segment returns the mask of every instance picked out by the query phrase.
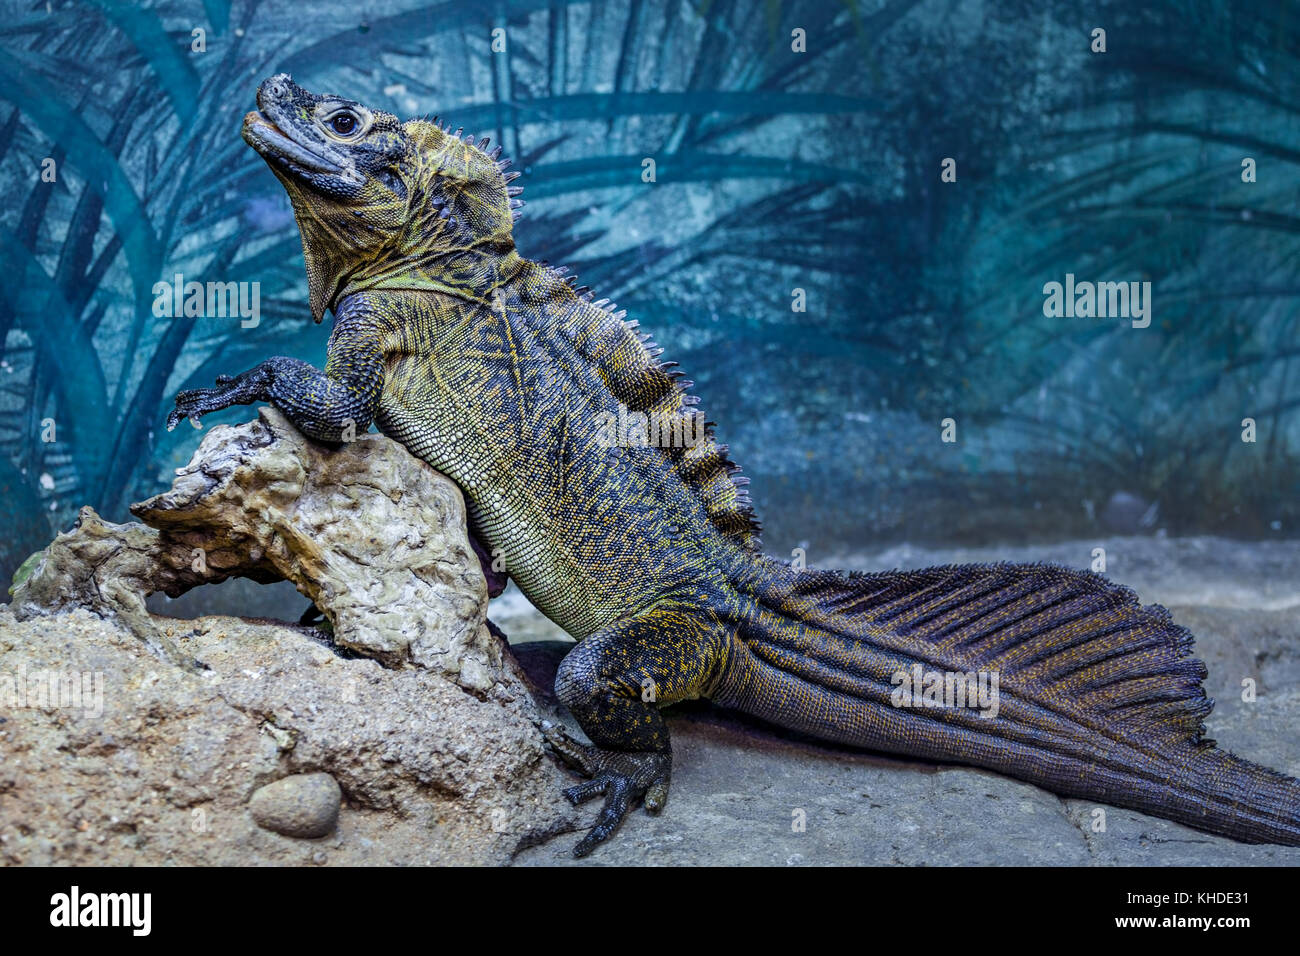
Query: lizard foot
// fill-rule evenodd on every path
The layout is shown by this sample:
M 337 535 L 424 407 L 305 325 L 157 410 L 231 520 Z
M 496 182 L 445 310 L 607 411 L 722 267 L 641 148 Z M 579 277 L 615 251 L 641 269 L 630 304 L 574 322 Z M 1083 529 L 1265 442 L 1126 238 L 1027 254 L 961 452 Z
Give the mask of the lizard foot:
M 600 795 L 605 795 L 605 802 L 595 825 L 574 848 L 573 856 L 583 858 L 613 833 L 624 818 L 633 801 L 641 798 L 648 813 L 658 813 L 666 804 L 671 774 L 671 753 L 663 752 L 606 750 L 581 744 L 561 729 L 553 725 L 544 728 L 547 738 L 564 761 L 592 779 L 562 792 L 574 806 Z
M 236 377 L 222 375 L 216 378 L 216 387 L 210 388 L 183 390 L 176 395 L 174 407 L 167 417 L 167 430 L 171 432 L 183 419 L 188 419 L 195 428 L 201 428 L 201 415 L 239 404 L 248 404 L 263 398 L 270 377 L 262 365 Z

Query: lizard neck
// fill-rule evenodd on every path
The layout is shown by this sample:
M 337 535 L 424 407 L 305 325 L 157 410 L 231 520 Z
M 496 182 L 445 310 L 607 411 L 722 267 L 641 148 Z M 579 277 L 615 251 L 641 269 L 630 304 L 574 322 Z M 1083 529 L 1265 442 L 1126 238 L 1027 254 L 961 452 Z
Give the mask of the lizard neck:
M 512 248 L 502 251 L 471 247 L 462 249 L 435 251 L 419 258 L 370 264 L 349 276 L 336 300 L 340 302 L 349 296 L 361 292 L 429 292 L 448 295 L 479 305 L 489 305 L 496 292 L 514 279 L 528 263 Z

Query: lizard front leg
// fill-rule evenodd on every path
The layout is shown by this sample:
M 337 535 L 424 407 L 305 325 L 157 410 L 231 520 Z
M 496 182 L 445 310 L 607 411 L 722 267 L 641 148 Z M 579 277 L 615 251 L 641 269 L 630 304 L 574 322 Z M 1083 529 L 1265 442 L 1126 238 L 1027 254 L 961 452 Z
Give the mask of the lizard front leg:
M 701 615 L 698 606 L 681 605 L 663 606 L 625 620 L 580 642 L 564 659 L 556 675 L 555 691 L 595 746 L 586 747 L 561 734 L 552 735 L 552 745 L 569 764 L 592 779 L 564 792 L 574 805 L 602 794 L 606 797 L 596 825 L 574 848 L 574 856 L 584 857 L 614 832 L 634 801 L 642 798 L 647 812 L 656 813 L 665 806 L 670 782 L 672 757 L 668 730 L 658 707 L 682 700 L 705 696 L 724 663 L 726 642 L 715 623 Z
M 365 306 L 349 299 L 339 310 L 330 341 L 326 368 L 322 371 L 298 359 L 276 355 L 237 377 L 218 376 L 215 388 L 186 390 L 176 394 L 175 406 L 166 418 L 169 431 L 186 418 L 198 428 L 202 415 L 236 405 L 265 401 L 277 407 L 303 433 L 320 441 L 338 442 L 365 432 L 374 418 L 384 381 L 383 355 L 380 343 L 381 335 Z

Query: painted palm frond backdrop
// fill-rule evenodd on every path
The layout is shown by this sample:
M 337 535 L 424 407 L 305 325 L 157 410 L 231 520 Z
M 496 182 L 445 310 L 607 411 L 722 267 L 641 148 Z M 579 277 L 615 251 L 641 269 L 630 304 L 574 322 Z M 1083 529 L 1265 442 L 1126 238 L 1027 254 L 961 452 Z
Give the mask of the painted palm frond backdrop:
M 1300 9 L 1296 4 L 1174 0 L 1153 4 L 940 0 L 596 0 L 398 0 L 370 4 L 224 0 L 0 2 L 0 175 L 7 197 L 0 224 L 0 573 L 7 574 L 88 503 L 120 521 L 130 501 L 156 491 L 195 444 L 192 431 L 160 429 L 172 394 L 281 353 L 321 362 L 328 330 L 310 323 L 297 231 L 281 187 L 237 134 L 258 82 L 273 71 L 405 116 L 431 114 L 502 143 L 522 172 L 528 208 L 515 232 L 525 255 L 571 266 L 594 291 L 628 309 L 684 367 L 750 476 L 774 551 L 800 544 L 821 551 L 898 538 L 1006 540 L 1116 530 L 1294 535 L 1300 518 L 1300 335 L 1296 326 L 1300 221 Z M 1152 323 L 1043 315 L 1043 285 L 1070 273 L 1087 280 L 1152 282 Z M 261 322 L 250 329 L 233 317 L 155 316 L 153 286 L 179 272 L 188 279 L 260 283 Z M 1258 441 L 1240 441 L 1244 418 L 1256 421 Z M 945 158 L 956 161 L 956 182 L 940 181 Z M 1092 52 L 1094 29 L 1106 30 L 1106 52 Z M 939 441 L 947 417 L 959 440 Z M 233 408 L 208 424 L 247 417 Z

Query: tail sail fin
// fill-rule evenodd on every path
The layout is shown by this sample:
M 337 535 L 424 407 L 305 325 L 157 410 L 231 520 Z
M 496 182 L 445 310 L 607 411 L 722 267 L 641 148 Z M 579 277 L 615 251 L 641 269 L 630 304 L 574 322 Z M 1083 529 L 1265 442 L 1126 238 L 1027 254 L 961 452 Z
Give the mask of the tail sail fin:
M 1160 606 L 1141 606 L 1132 591 L 1095 574 L 1048 565 L 972 565 L 877 573 L 798 572 L 773 561 L 752 585 L 756 607 L 735 623 L 737 638 L 714 699 L 787 727 L 858 746 L 985 767 L 1069 795 L 1137 809 L 1243 841 L 1300 845 L 1300 781 L 1218 750 L 1204 735 L 1204 719 L 1214 706 L 1201 687 L 1207 670 L 1192 654 L 1193 637 Z M 944 694 L 964 686 L 971 692 L 949 701 Z M 993 706 L 974 689 L 993 687 Z

